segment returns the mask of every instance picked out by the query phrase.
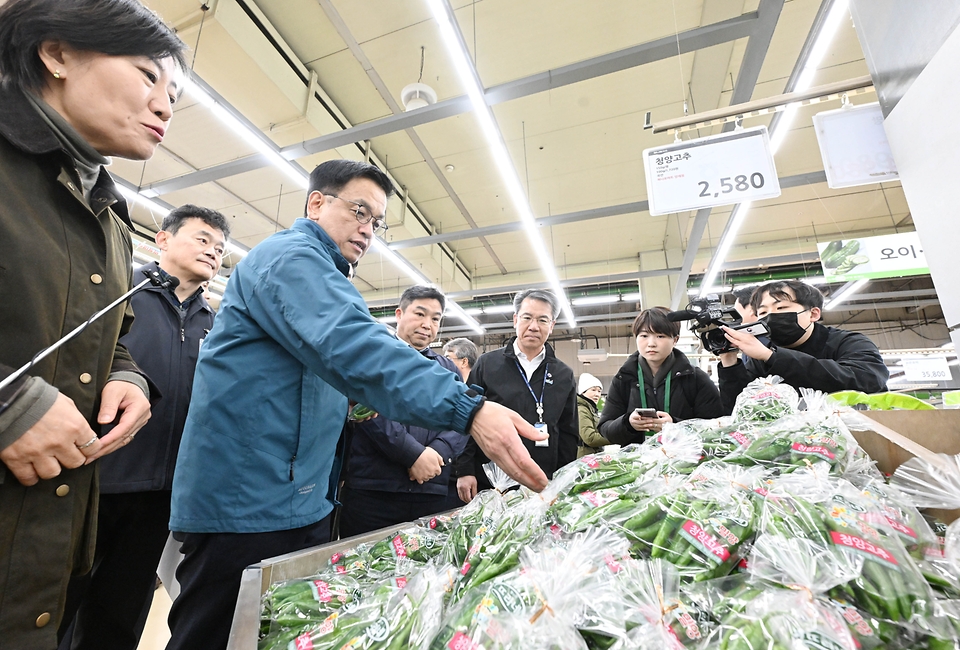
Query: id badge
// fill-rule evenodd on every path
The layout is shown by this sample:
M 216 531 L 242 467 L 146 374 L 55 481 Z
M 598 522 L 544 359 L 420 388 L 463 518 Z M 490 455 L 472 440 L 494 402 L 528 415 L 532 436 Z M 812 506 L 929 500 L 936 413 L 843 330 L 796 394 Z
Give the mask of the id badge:
M 538 431 L 549 435 L 548 430 L 547 424 L 543 423 L 538 423 L 533 425 Z M 549 437 L 543 440 L 535 441 L 535 447 L 549 447 Z

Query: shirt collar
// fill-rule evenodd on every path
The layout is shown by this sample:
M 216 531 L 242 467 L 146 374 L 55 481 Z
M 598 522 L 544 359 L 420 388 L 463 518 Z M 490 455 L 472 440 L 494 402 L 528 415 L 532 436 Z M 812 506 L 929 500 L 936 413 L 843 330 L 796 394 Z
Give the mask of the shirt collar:
M 513 346 L 514 352 L 518 359 L 530 362 L 540 362 L 544 360 L 546 355 L 546 345 L 544 345 L 540 353 L 532 359 L 528 359 L 525 354 L 521 351 L 519 347 L 516 339 L 514 339 Z

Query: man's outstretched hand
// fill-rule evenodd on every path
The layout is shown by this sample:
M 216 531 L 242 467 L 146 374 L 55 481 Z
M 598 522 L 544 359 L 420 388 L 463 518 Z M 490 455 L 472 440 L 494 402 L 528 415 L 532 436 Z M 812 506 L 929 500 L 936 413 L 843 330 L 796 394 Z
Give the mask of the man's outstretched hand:
M 534 461 L 520 439 L 521 436 L 535 441 L 545 439 L 547 435 L 538 431 L 515 412 L 501 405 L 486 400 L 475 415 L 469 433 L 489 458 L 511 477 L 523 485 L 538 492 L 547 486 L 547 477 Z

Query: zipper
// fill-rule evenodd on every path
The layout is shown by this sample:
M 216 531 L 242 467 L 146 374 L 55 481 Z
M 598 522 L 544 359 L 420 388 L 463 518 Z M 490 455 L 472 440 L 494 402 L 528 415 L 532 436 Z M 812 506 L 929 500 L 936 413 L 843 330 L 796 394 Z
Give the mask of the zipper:
M 297 457 L 295 453 L 291 458 L 290 463 L 290 467 L 289 478 L 290 482 L 294 482 L 294 464 Z

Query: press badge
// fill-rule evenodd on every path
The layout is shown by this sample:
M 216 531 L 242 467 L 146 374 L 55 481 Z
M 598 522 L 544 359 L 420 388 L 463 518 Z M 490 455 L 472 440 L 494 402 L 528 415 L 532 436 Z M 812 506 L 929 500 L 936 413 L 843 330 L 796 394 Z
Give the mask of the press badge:
M 537 431 L 541 432 L 545 434 L 549 435 L 547 424 L 543 423 L 538 423 L 533 425 Z M 542 440 L 535 441 L 535 447 L 549 447 L 549 437 Z

